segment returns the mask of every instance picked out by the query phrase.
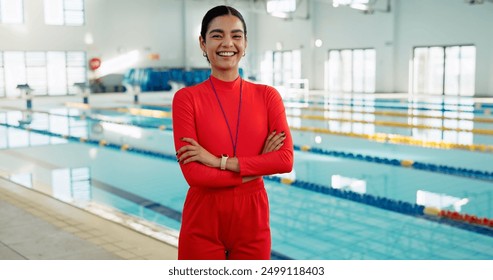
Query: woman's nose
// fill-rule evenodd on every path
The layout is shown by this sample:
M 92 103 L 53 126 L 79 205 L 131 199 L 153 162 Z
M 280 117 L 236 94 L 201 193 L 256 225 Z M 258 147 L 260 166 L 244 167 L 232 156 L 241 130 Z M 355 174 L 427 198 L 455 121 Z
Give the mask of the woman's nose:
M 232 38 L 226 37 L 225 37 L 222 43 L 223 46 L 227 46 L 228 47 L 233 46 L 233 42 Z

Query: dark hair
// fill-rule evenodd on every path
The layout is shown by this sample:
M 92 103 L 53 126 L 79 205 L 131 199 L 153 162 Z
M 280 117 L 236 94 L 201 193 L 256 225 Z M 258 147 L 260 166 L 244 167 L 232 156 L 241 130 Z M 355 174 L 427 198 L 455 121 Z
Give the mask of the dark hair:
M 239 11 L 232 7 L 223 5 L 221 5 L 213 8 L 208 11 L 205 15 L 202 21 L 201 30 L 201 36 L 204 41 L 206 40 L 206 33 L 208 29 L 210 22 L 215 18 L 221 16 L 227 15 L 231 15 L 235 16 L 240 19 L 243 25 L 245 38 L 247 34 L 247 30 L 245 21 L 243 17 Z

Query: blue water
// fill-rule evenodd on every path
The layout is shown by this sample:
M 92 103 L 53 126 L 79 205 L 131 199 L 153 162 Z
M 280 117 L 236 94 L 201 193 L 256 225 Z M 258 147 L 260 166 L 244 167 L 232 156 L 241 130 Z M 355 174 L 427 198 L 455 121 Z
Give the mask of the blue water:
M 266 187 L 270 199 L 273 251 L 293 259 L 493 259 L 493 237 L 419 217 L 402 214 L 344 199 L 266 180 Z M 51 193 L 61 199 L 81 203 L 85 200 L 111 206 L 127 213 L 179 231 L 179 218 L 187 188 L 176 161 L 83 143 L 79 143 L 15 128 L 0 127 L 0 156 L 0 168 L 17 177 L 28 174 L 34 180 L 53 185 Z M 331 187 L 335 176 L 357 179 L 365 183 L 364 187 L 346 185 L 341 188 L 399 201 L 417 203 L 417 191 L 425 191 L 445 200 L 449 197 L 468 200 L 460 205 L 460 212 L 493 219 L 493 182 L 432 172 L 297 151 L 295 155 L 295 178 L 299 180 Z M 171 131 L 136 126 L 136 119 L 145 126 L 169 125 L 169 119 L 147 118 L 101 110 L 95 112 L 61 108 L 48 114 L 33 114 L 32 128 L 65 134 L 123 144 L 172 155 L 174 151 Z M 493 171 L 493 154 L 460 150 L 445 150 L 375 142 L 359 138 L 309 132 L 293 131 L 293 138 L 297 146 L 308 145 L 329 150 L 350 151 L 357 154 L 412 160 L 487 171 Z M 78 180 L 55 177 L 60 171 L 87 168 L 88 178 Z M 23 118 L 22 112 L 0 113 L 0 122 L 18 126 L 18 120 Z M 388 129 L 394 133 L 413 135 L 412 130 L 374 127 L 367 133 L 384 132 Z M 325 127 L 324 122 L 290 118 L 291 125 L 298 121 L 304 126 Z M 472 143 L 489 144 L 491 136 L 479 136 L 472 133 Z M 403 107 L 402 102 L 385 100 L 374 103 L 383 106 Z M 102 133 L 96 128 L 102 115 L 109 124 Z M 492 123 L 482 123 L 474 126 L 493 130 Z M 314 111 L 302 110 L 300 115 L 312 115 Z M 95 118 L 77 119 L 80 114 Z M 458 206 L 447 205 L 444 209 L 452 210 Z M 401 122 L 399 118 L 389 118 L 389 120 Z M 25 168 L 26 162 L 31 163 L 31 168 Z M 351 129 L 360 129 L 352 123 Z M 76 194 L 67 198 L 67 193 Z

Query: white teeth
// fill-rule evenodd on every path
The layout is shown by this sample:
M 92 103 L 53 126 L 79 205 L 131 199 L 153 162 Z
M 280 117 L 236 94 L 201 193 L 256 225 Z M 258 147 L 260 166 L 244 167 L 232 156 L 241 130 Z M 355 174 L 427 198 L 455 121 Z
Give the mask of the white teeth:
M 232 56 L 236 53 L 232 52 L 219 52 L 218 55 L 223 56 Z

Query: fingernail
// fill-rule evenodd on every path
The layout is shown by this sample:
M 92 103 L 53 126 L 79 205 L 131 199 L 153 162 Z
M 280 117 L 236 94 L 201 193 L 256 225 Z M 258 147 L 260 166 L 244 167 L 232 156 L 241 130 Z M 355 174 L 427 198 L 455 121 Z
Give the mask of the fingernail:
M 185 137 L 183 137 L 179 139 L 181 140 L 182 142 L 184 138 Z

